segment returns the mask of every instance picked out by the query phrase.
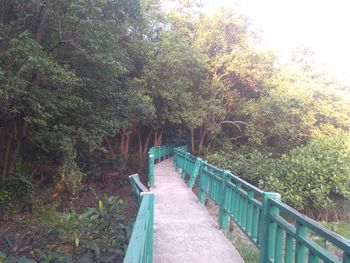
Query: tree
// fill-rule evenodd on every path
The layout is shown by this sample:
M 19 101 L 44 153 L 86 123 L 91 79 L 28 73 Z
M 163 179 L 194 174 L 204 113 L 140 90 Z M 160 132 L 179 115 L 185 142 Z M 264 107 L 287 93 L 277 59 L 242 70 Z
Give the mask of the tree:
M 1 173 L 3 177 L 13 176 L 14 165 L 21 153 L 32 171 L 37 162 L 28 161 L 36 157 L 24 154 L 30 148 L 46 159 L 60 163 L 64 162 L 63 156 L 74 158 L 78 144 L 83 144 L 91 151 L 101 146 L 104 138 L 115 134 L 127 125 L 128 115 L 132 108 L 133 101 L 128 79 L 133 67 L 124 44 L 131 40 L 140 15 L 140 3 L 136 1 L 91 1 L 87 2 L 74 0 L 64 1 L 38 1 L 14 2 L 5 1 L 2 6 L 0 56 L 1 80 L 1 121 L 2 125 L 0 136 L 2 155 Z M 22 147 L 25 142 L 26 150 Z

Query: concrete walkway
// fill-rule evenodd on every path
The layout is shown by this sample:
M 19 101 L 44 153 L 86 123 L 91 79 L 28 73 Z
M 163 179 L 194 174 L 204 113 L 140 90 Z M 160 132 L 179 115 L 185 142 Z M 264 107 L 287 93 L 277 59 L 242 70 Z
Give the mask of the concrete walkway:
M 154 240 L 154 263 L 190 263 L 194 262 L 203 263 L 229 263 L 234 262 L 239 263 L 244 262 L 230 242 L 221 231 L 217 229 L 216 224 L 209 214 L 205 206 L 200 203 L 195 195 L 185 184 L 178 173 L 177 174 L 172 166 L 172 161 L 169 159 L 155 165 L 155 187 L 150 190 L 155 193 Z

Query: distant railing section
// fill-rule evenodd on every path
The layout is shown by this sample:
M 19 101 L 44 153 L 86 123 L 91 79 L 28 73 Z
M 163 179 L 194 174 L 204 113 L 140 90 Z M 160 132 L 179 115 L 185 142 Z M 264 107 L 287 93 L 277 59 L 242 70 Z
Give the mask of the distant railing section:
M 189 176 L 188 185 L 192 188 L 198 176 L 198 197 L 200 202 L 204 203 L 206 198 L 213 200 L 219 207 L 218 225 L 226 230 L 230 219 L 234 221 L 251 241 L 260 250 L 259 263 L 265 263 L 271 262 L 278 263 L 283 262 L 287 263 L 322 262 L 350 263 L 350 241 L 339 235 L 327 229 L 317 222 L 297 211 L 281 201 L 278 193 L 265 192 L 234 175 L 230 171 L 219 168 L 206 162 L 199 158 L 187 153 L 186 148 L 174 148 L 173 160 L 176 171 L 180 172 L 183 179 Z
M 157 162 L 159 162 L 168 158 L 172 155 L 173 151 L 173 146 L 171 145 L 166 145 L 164 146 L 159 146 L 153 147 L 149 150 L 148 155 L 148 175 L 149 183 L 150 187 L 154 187 L 154 164 Z
M 153 235 L 154 213 L 154 194 L 149 192 L 149 191 L 141 182 L 138 175 L 136 174 L 129 177 L 130 181 L 137 203 L 139 207 L 138 212 L 135 223 L 133 229 L 131 237 L 127 250 L 123 263 L 152 263 L 153 259 Z

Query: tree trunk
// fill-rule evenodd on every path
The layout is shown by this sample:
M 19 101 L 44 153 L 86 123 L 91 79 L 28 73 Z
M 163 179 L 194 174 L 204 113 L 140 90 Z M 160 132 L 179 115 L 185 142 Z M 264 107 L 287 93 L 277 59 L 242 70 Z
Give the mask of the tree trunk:
M 129 132 L 131 131 L 127 132 L 125 144 L 125 157 L 127 157 L 129 153 L 129 145 L 131 132 Z
M 135 127 L 133 127 L 134 132 L 138 138 L 139 144 L 139 157 L 141 161 L 142 159 L 142 155 L 143 151 L 141 150 L 143 150 L 142 143 L 142 138 L 141 133 L 139 128 Z
M 158 133 L 158 129 L 155 130 L 154 139 L 154 146 L 158 146 L 161 145 L 162 140 L 162 136 L 163 132 L 161 129 L 160 134 Z
M 3 161 L 3 165 L 1 175 L 1 176 L 4 180 L 7 176 L 8 166 L 9 162 L 9 158 L 11 150 L 12 142 L 13 138 L 13 134 L 11 133 L 9 136 L 8 142 L 7 143 L 5 152 Z
M 41 43 L 43 35 L 45 21 L 47 18 L 49 8 L 48 5 L 49 5 L 47 1 L 43 1 L 40 5 L 42 6 L 40 8 L 39 19 L 36 30 L 35 38 L 38 43 Z
M 113 148 L 109 139 L 108 140 L 108 136 L 105 136 L 105 139 L 107 143 L 109 149 L 109 153 L 110 152 L 113 159 L 114 159 L 115 156 Z
M 159 129 L 156 129 L 154 135 L 154 146 L 157 146 L 158 130 Z
M 151 138 L 151 136 L 153 132 L 153 130 L 150 130 L 150 131 L 146 139 L 143 150 L 143 156 L 142 160 L 145 160 L 147 155 L 147 153 L 149 142 Z
M 191 135 L 191 152 L 193 155 L 195 150 L 194 137 L 194 129 L 190 129 Z
M 123 156 L 125 149 L 124 151 L 125 141 L 124 143 L 125 138 L 125 134 L 123 133 L 121 134 L 120 149 L 120 154 Z
M 15 171 L 15 168 L 18 155 L 19 154 L 23 139 L 26 136 L 27 132 L 28 124 L 25 122 L 24 122 L 20 132 L 17 133 L 17 138 L 15 139 L 16 145 L 15 143 L 15 147 L 10 158 L 10 162 L 8 168 L 7 174 L 9 175 L 13 175 Z M 17 131 L 16 127 L 15 125 L 15 128 Z
M 163 131 L 161 130 L 159 137 L 158 135 L 157 146 L 160 146 L 162 143 L 162 139 Z
M 206 129 L 205 128 L 204 132 L 202 132 L 200 140 L 198 147 L 198 155 L 201 156 L 202 154 L 203 147 L 207 133 L 208 133 L 208 130 Z
M 212 144 L 216 136 L 212 136 L 211 134 L 207 148 L 208 153 L 209 152 L 212 146 Z
M 0 7 L 1 11 L 0 9 L 0 24 L 4 24 L 5 22 L 5 0 L 1 0 Z

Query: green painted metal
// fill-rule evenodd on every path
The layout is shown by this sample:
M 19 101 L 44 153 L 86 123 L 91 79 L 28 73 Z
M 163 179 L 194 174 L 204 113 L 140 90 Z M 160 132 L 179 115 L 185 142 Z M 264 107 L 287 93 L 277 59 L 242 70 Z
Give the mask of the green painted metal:
M 141 195 L 142 199 L 133 229 L 131 237 L 126 253 L 123 263 L 153 263 L 153 235 L 154 213 L 154 197 L 153 193 L 145 193 Z
M 276 238 L 276 224 L 270 220 L 270 216 L 272 212 L 277 212 L 275 211 L 271 211 L 269 204 L 269 200 L 273 198 L 280 199 L 280 195 L 276 193 L 264 192 L 262 198 L 262 213 L 260 231 L 261 240 L 260 245 L 260 257 L 259 262 L 262 263 L 269 262 L 271 257 L 272 259 L 273 257 L 275 246 Z
M 229 220 L 229 216 L 226 209 L 225 208 L 225 203 L 227 203 L 228 199 L 227 200 L 228 191 L 225 190 L 227 189 L 226 185 L 229 179 L 229 171 L 225 170 L 222 174 L 222 177 L 220 189 L 221 196 L 220 194 L 219 210 L 219 214 L 218 218 L 219 222 L 219 226 L 223 229 L 227 229 Z
M 135 223 L 133 229 L 130 241 L 126 253 L 123 263 L 153 263 L 153 236 L 154 214 L 154 196 L 141 182 L 138 175 L 134 173 L 134 175 L 129 176 L 130 182 L 139 208 Z
M 199 173 L 200 168 L 202 160 L 202 159 L 197 157 L 191 172 L 190 174 L 190 178 L 188 183 L 188 187 L 191 188 L 194 186 L 196 180 Z
M 149 181 L 149 185 L 150 187 L 154 187 L 154 164 L 155 160 L 154 155 L 151 151 L 149 154 L 148 171 Z
M 205 199 L 209 198 L 215 202 L 219 207 L 219 214 L 218 223 L 221 228 L 225 229 L 228 223 L 228 219 L 233 220 L 260 251 L 259 262 L 264 263 L 272 262 L 299 263 L 303 262 L 350 263 L 350 241 L 326 228 L 282 202 L 278 193 L 265 192 L 229 172 L 201 160 L 198 173 L 198 198 L 200 202 L 205 203 Z M 177 147 L 173 149 L 174 157 L 174 165 L 177 171 L 182 170 L 184 174 L 183 179 L 186 179 L 186 174 L 190 175 L 194 168 L 197 158 L 187 153 L 186 149 Z M 337 255 L 325 249 L 319 244 L 314 241 L 315 237 L 323 240 L 337 248 Z M 196 179 L 190 177 L 191 187 L 195 184 Z
M 140 179 L 138 174 L 134 174 L 129 176 L 130 183 L 138 206 L 140 206 L 142 197 L 141 194 L 141 193 L 148 192 L 150 191 L 144 186 L 140 180 Z

